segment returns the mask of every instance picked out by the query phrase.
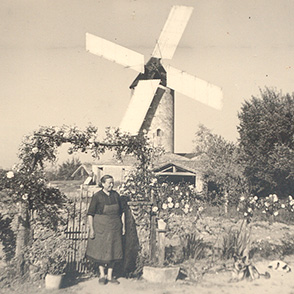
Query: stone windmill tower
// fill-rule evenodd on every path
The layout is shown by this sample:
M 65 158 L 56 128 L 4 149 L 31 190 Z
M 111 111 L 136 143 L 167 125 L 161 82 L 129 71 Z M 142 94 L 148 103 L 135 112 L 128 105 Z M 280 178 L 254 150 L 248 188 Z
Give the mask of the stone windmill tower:
M 155 146 L 163 146 L 166 152 L 170 152 L 174 153 L 174 117 L 175 111 L 174 106 L 175 92 L 178 92 L 217 109 L 222 108 L 222 90 L 218 87 L 189 74 L 168 65 L 163 66 L 162 59 L 172 59 L 174 53 L 192 13 L 194 7 L 178 6 L 173 6 L 167 19 L 151 57 L 145 65 L 144 60 L 144 56 L 141 54 L 88 33 L 86 35 L 86 49 L 93 54 L 100 56 L 137 71 L 139 74 L 130 86 L 132 90 L 132 94 L 130 103 L 120 125 L 121 129 L 133 135 L 146 130 L 149 136 L 153 141 Z

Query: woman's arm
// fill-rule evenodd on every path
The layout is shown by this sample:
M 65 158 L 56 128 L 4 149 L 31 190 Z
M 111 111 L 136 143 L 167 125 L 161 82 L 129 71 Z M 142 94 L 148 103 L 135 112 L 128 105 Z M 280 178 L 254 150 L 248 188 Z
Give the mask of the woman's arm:
M 94 217 L 92 215 L 88 215 L 89 232 L 89 235 L 90 239 L 94 239 L 95 238 L 95 234 L 94 230 L 93 221 Z

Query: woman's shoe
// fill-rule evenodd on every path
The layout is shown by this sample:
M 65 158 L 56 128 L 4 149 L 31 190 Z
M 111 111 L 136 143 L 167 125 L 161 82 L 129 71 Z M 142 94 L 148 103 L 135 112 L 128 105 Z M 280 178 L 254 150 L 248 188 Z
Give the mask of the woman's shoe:
M 110 283 L 115 284 L 117 285 L 121 283 L 117 280 L 118 279 L 113 278 L 107 281 Z
M 103 284 L 103 285 L 107 284 L 107 279 L 104 277 L 100 278 L 99 278 L 98 282 L 99 280 L 99 284 Z

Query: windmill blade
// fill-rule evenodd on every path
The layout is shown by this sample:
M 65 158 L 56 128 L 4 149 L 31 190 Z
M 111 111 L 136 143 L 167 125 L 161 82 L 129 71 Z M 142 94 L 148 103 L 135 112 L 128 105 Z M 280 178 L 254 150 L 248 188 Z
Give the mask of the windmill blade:
M 179 70 L 170 66 L 165 66 L 167 73 L 167 86 L 172 89 L 194 99 L 219 110 L 222 108 L 223 100 L 223 93 L 221 88 L 196 77 L 185 72 Z
M 160 82 L 160 80 L 140 80 L 138 84 L 134 90 L 132 97 L 125 114 L 120 125 L 120 127 L 123 131 L 128 132 L 132 135 L 137 135 L 141 127 L 154 96 Z
M 178 6 L 173 6 L 166 22 L 161 33 L 158 41 L 153 52 L 152 56 L 157 58 L 172 59 L 172 58 L 183 33 L 191 15 L 194 7 Z
M 144 55 L 141 54 L 126 48 L 89 33 L 86 33 L 86 50 L 96 55 L 100 56 L 124 66 L 130 68 L 139 72 L 144 72 Z

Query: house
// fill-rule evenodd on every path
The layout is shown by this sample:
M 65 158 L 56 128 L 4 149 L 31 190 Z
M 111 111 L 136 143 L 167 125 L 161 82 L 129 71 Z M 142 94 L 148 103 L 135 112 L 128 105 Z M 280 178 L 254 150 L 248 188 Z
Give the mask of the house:
M 197 159 L 189 154 L 164 153 L 157 161 L 153 163 L 152 169 L 160 181 L 178 183 L 183 181 L 194 185 L 197 192 L 203 192 L 203 182 L 201 170 L 197 166 Z M 109 174 L 113 176 L 115 180 L 115 186 L 119 185 L 133 168 L 137 161 L 135 157 L 130 155 L 124 156 L 123 160 L 118 160 L 110 153 L 103 156 L 96 162 L 91 164 L 82 164 L 73 174 L 84 168 L 83 166 L 91 167 L 91 172 L 83 185 L 93 185 L 97 187 L 102 176 L 106 174 Z

